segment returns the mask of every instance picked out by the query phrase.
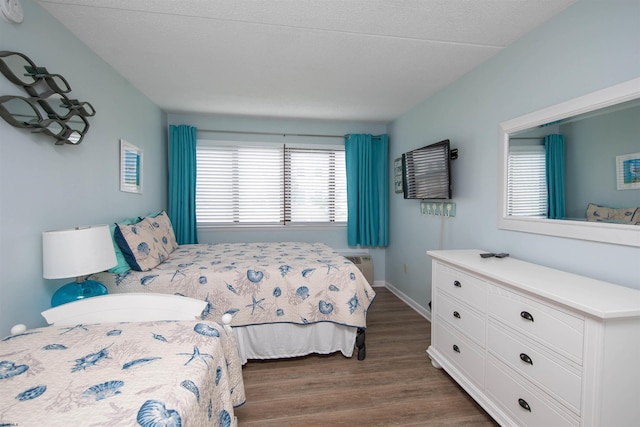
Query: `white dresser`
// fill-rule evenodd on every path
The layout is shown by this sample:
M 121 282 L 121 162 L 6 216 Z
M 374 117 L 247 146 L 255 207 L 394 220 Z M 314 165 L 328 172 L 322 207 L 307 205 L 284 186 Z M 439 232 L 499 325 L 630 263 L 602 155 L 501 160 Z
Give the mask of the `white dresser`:
M 427 251 L 433 260 L 432 297 L 432 342 L 427 352 L 435 367 L 444 369 L 500 424 L 506 426 L 592 426 L 613 427 L 640 426 L 640 291 L 548 268 L 511 258 L 480 258 L 480 250 Z M 640 264 L 628 267 L 640 270 Z

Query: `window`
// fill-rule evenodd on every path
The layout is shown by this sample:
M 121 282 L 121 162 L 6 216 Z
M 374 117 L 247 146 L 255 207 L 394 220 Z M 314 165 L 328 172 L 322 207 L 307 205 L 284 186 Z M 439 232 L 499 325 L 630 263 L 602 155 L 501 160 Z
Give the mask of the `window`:
M 545 217 L 547 216 L 547 190 L 545 168 L 545 150 L 543 145 L 528 145 L 526 146 L 513 146 L 509 148 L 507 171 L 508 175 L 507 198 L 507 215 Z
M 346 222 L 347 214 L 345 157 L 343 147 L 297 147 L 278 144 L 245 145 L 236 143 L 230 144 L 198 140 L 197 151 L 196 218 L 199 225 L 264 225 L 319 224 Z

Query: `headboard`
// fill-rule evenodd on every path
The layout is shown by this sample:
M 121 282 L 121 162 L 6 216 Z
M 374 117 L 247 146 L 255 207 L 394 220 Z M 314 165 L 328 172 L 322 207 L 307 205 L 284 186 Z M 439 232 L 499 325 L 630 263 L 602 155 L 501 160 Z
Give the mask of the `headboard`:
M 100 296 L 79 300 L 51 308 L 41 313 L 49 324 L 62 325 L 69 325 L 112 322 L 132 322 L 170 320 L 194 320 L 200 316 L 207 304 L 205 301 L 195 299 L 177 295 L 153 293 L 124 293 Z

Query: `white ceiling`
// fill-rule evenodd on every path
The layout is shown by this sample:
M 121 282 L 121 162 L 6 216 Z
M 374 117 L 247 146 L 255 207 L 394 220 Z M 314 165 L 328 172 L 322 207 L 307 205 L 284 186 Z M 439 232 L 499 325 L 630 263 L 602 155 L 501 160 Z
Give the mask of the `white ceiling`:
M 137 88 L 166 112 L 245 115 L 275 117 L 383 121 L 393 120 L 496 54 L 523 35 L 571 5 L 574 0 L 173 0 L 37 0 L 41 5 Z

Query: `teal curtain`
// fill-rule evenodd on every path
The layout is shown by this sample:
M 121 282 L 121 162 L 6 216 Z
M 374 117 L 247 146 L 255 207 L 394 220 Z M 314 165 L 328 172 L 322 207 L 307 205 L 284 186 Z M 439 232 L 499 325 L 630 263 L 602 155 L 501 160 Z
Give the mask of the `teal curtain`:
M 565 147 L 564 136 L 559 134 L 551 134 L 544 137 L 546 158 L 547 199 L 547 217 L 553 219 L 565 219 Z
M 198 243 L 195 206 L 196 184 L 196 128 L 186 125 L 170 125 L 169 142 L 169 203 L 168 214 L 173 226 L 178 244 L 191 244 Z
M 347 229 L 349 246 L 388 246 L 388 199 L 389 195 L 388 150 L 388 135 L 373 136 L 368 134 L 351 134 L 345 136 L 345 151 L 347 183 L 348 224 Z

